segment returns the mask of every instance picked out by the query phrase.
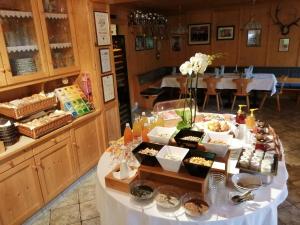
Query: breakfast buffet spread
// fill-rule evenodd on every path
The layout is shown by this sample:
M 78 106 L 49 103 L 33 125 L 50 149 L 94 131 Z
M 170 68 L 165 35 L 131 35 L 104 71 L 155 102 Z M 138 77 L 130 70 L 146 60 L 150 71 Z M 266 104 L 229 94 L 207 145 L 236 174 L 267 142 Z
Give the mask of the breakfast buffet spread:
M 175 218 L 181 210 L 190 218 L 205 218 L 207 212 L 226 203 L 233 206 L 242 204 L 251 204 L 256 200 L 260 190 L 264 187 L 272 186 L 277 175 L 279 164 L 283 158 L 283 151 L 280 141 L 273 128 L 265 122 L 255 120 L 253 113 L 246 117 L 243 111 L 239 110 L 237 115 L 229 114 L 197 113 L 196 122 L 191 129 L 177 130 L 173 127 L 165 127 L 169 116 L 173 121 L 176 116 L 172 110 L 155 114 L 153 118 L 148 118 L 144 115 L 137 119 L 133 125 L 133 130 L 127 125 L 122 139 L 111 143 L 111 147 L 108 150 L 114 169 L 108 172 L 104 179 L 106 187 L 128 193 L 134 204 L 152 207 L 156 204 L 158 212 L 164 214 L 167 210 Z M 143 136 L 145 128 L 148 133 L 147 139 Z M 141 131 L 138 136 L 137 126 Z M 165 123 L 161 124 L 161 117 Z M 220 163 L 225 165 L 220 167 Z

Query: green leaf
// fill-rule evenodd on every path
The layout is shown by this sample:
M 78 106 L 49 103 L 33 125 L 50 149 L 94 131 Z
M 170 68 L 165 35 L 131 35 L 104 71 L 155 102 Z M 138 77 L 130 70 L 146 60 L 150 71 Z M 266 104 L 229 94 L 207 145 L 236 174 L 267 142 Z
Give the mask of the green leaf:
M 178 122 L 178 123 L 176 127 L 178 130 L 189 128 L 190 128 L 190 125 L 185 121 L 182 121 Z

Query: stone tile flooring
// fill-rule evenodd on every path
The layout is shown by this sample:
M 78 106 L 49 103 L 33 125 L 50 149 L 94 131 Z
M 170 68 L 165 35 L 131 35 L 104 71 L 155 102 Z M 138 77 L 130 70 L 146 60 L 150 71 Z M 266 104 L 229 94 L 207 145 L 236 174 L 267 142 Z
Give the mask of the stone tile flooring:
M 296 106 L 295 101 L 290 99 L 282 99 L 282 113 L 276 111 L 275 98 L 266 100 L 264 108 L 261 112 L 257 112 L 257 118 L 268 121 L 276 130 L 282 141 L 285 151 L 286 162 L 289 173 L 288 187 L 289 193 L 288 197 L 284 203 L 279 206 L 278 215 L 278 225 L 300 225 L 300 105 Z M 27 225 L 100 225 L 100 216 L 96 210 L 95 199 L 95 184 L 96 168 L 94 168 L 83 177 L 55 199 L 38 212 L 23 224 Z M 205 111 L 214 111 L 216 106 L 214 102 L 210 101 L 209 105 Z M 229 112 L 226 108 L 222 112 Z

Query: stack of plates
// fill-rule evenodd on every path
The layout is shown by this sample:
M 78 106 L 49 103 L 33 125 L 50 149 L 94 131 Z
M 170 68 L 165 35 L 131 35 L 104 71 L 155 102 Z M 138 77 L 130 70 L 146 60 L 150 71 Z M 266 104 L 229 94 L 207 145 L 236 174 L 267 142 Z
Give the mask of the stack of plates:
M 20 75 L 18 74 L 32 73 L 37 71 L 37 68 L 35 62 L 33 58 L 21 58 L 17 59 L 11 59 L 11 63 L 13 74 L 15 74 Z
M 5 146 L 9 146 L 15 144 L 18 140 L 18 136 L 19 138 L 18 132 L 16 128 L 13 123 L 5 119 L 1 118 L 0 119 L 0 140 L 3 141 Z

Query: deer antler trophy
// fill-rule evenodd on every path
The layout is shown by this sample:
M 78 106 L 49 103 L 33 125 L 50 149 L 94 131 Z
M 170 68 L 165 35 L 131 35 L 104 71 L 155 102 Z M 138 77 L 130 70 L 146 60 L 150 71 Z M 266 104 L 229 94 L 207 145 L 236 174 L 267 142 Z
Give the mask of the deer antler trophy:
M 279 26 L 280 30 L 282 35 L 286 35 L 289 34 L 290 30 L 290 27 L 294 25 L 297 26 L 299 26 L 298 22 L 300 21 L 300 17 L 297 17 L 297 19 L 295 14 L 295 19 L 290 23 L 284 24 L 284 23 L 280 21 L 279 14 L 280 9 L 279 4 L 278 4 L 275 11 L 275 18 L 272 16 L 271 16 L 274 23 L 274 24 Z

